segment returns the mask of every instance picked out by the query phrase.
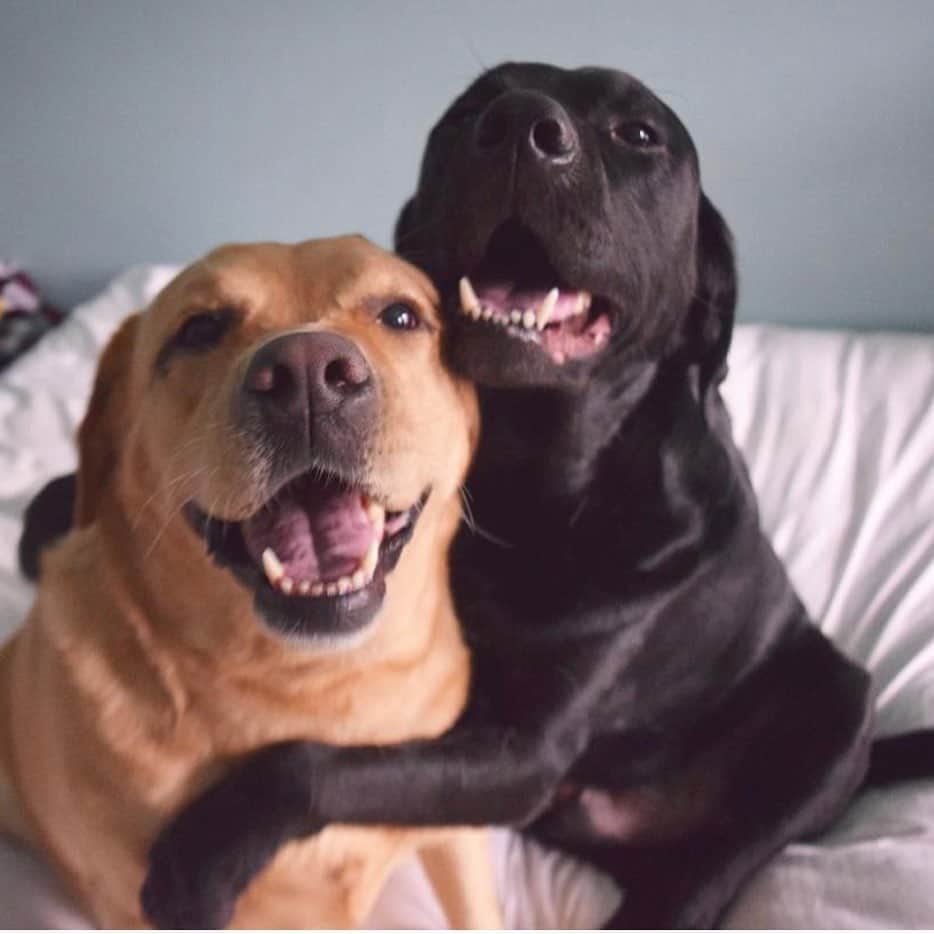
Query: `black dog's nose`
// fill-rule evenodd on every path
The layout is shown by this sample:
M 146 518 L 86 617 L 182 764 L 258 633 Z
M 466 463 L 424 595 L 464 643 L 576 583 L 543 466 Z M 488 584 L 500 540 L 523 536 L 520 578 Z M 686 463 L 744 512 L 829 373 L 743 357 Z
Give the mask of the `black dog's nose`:
M 552 163 L 567 163 L 575 157 L 579 143 L 574 125 L 569 115 L 559 103 L 543 93 L 531 91 L 508 91 L 496 98 L 481 116 L 476 129 L 476 145 L 479 150 L 489 153 L 505 147 L 518 147 L 539 160 Z
M 315 416 L 334 412 L 339 409 L 348 416 L 370 410 L 375 399 L 374 383 L 370 367 L 362 353 L 353 342 L 338 334 L 326 332 L 299 332 L 282 335 L 268 342 L 257 351 L 249 365 L 243 381 L 243 391 L 249 401 L 266 415 L 280 418 L 300 418 L 303 422 Z

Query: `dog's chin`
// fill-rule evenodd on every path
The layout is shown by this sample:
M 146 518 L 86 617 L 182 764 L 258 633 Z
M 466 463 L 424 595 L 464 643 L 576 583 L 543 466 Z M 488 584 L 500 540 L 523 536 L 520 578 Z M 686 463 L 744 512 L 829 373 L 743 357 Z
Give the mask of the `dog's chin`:
M 251 593 L 258 618 L 269 630 L 291 644 L 314 650 L 347 647 L 364 639 L 380 611 L 386 594 L 386 577 L 393 570 L 412 535 L 429 492 L 407 509 L 389 512 L 373 495 L 333 475 L 314 470 L 289 479 L 256 513 L 240 521 L 211 516 L 192 501 L 183 508 L 188 523 L 202 539 L 212 560 Z
M 589 352 L 556 361 L 538 341 L 513 333 L 512 330 L 466 319 L 456 310 L 447 323 L 446 358 L 452 369 L 479 385 L 492 388 L 572 388 L 586 382 L 594 365 L 605 351 L 605 344 Z

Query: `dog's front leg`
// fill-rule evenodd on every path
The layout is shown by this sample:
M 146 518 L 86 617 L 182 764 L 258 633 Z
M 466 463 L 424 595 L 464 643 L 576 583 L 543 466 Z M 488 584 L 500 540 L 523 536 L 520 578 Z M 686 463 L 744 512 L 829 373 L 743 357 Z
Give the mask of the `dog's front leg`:
M 498 726 L 464 725 L 435 740 L 411 742 L 392 747 L 363 746 L 340 748 L 305 742 L 279 744 L 257 754 L 190 805 L 163 831 L 150 853 L 150 870 L 141 895 L 145 914 L 157 927 L 222 928 L 231 918 L 239 895 L 286 842 L 316 833 L 326 824 L 393 824 L 411 826 L 527 824 L 551 802 L 556 787 L 586 739 L 582 732 L 531 734 Z

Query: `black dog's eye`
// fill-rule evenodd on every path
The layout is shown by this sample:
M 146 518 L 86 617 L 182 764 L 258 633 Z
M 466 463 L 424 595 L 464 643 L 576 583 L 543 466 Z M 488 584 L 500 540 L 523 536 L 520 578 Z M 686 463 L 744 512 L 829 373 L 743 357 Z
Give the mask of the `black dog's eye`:
M 394 303 L 381 310 L 379 317 L 380 322 L 391 329 L 400 330 L 415 330 L 421 323 L 419 316 L 409 305 L 402 303 Z
M 652 148 L 661 145 L 661 139 L 657 131 L 645 122 L 631 121 L 616 124 L 611 127 L 610 134 L 615 141 L 639 148 Z

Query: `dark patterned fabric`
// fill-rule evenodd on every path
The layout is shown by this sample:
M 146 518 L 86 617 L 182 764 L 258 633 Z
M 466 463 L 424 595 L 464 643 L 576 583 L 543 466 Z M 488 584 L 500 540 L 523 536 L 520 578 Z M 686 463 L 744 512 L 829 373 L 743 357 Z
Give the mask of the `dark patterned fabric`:
M 0 371 L 24 351 L 31 346 L 48 330 L 62 320 L 63 314 L 59 309 L 45 301 L 33 282 L 24 271 L 0 261 Z

